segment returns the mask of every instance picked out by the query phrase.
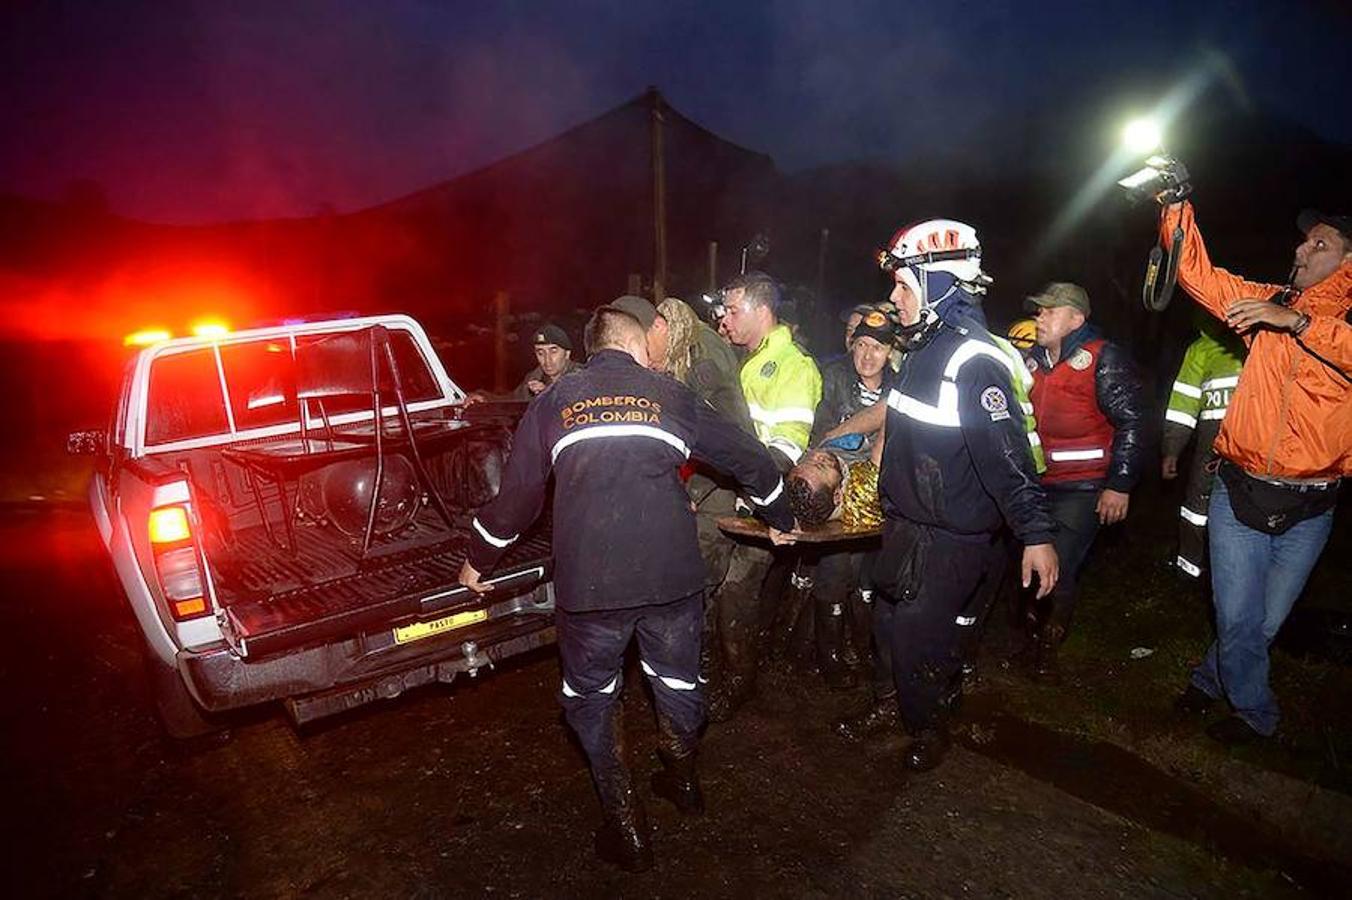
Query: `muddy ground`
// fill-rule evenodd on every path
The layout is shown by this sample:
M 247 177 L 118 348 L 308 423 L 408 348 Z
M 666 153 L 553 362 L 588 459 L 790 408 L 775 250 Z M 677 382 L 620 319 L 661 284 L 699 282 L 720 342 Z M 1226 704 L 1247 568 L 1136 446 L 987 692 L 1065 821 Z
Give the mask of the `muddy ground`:
M 1168 500 L 1133 511 L 1136 531 L 1104 540 L 1066 656 L 1066 684 L 1032 687 L 999 664 L 1010 643 L 1000 615 L 994 616 L 959 745 L 939 771 L 907 777 L 898 766 L 901 737 L 850 747 L 829 734 L 828 720 L 862 702 L 865 694 L 831 694 L 812 675 L 777 667 L 765 673 L 757 700 L 735 721 L 710 728 L 702 753 L 710 815 L 690 820 L 652 804 L 658 864 L 648 875 L 624 876 L 593 861 L 590 836 L 598 814 L 586 771 L 555 706 L 557 664 L 547 652 L 480 679 L 420 691 L 297 732 L 278 711 L 264 710 L 238 717 L 227 738 L 182 746 L 161 739 L 140 674 L 138 643 L 86 515 L 80 509 L 11 508 L 0 516 L 0 681 L 4 686 L 4 864 L 8 896 L 414 896 L 825 896 L 1200 897 L 1345 895 L 1351 873 L 1348 755 L 1352 750 L 1352 697 L 1346 664 L 1279 652 L 1273 674 L 1289 714 L 1280 740 L 1232 756 L 1166 716 L 1167 704 L 1207 639 L 1206 599 L 1155 565 L 1172 524 Z M 654 766 L 652 721 L 641 678 L 631 674 L 625 700 L 631 757 L 643 779 Z M 1346 599 L 1347 511 L 1305 605 Z M 1154 651 L 1142 660 L 1130 659 L 1137 646 Z

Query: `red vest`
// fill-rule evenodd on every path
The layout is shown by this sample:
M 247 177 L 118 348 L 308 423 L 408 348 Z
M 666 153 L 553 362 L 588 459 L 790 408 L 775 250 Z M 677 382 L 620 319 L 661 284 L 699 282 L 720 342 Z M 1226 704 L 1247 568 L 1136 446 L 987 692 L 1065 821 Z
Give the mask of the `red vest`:
M 1033 374 L 1034 384 L 1030 396 L 1048 469 L 1042 479 L 1045 484 L 1106 479 L 1115 429 L 1098 407 L 1095 376 L 1099 355 L 1105 343 L 1104 339 L 1095 339 L 1084 344 L 1049 370 L 1037 359 L 1030 359 L 1029 367 Z

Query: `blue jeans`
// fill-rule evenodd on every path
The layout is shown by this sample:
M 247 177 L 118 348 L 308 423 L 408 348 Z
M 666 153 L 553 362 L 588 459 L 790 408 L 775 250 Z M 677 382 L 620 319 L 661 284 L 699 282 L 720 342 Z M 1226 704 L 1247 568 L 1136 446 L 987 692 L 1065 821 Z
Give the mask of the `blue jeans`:
M 1202 663 L 1191 672 L 1192 684 L 1213 698 L 1226 697 L 1236 714 L 1261 735 L 1274 734 L 1281 713 L 1269 685 L 1269 647 L 1302 590 L 1331 532 L 1333 510 L 1299 523 L 1282 535 L 1270 535 L 1242 524 L 1235 518 L 1223 479 L 1216 478 L 1209 506 L 1210 558 L 1217 636 Z

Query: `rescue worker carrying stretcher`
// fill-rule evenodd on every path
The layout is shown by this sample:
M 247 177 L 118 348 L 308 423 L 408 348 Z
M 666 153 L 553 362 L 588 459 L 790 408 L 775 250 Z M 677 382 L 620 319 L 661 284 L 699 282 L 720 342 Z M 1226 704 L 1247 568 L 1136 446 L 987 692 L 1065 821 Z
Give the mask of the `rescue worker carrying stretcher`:
M 812 434 L 812 446 L 786 478 L 786 487 L 797 518 L 803 525 L 817 525 L 839 517 L 849 488 L 857 489 L 857 479 L 873 468 L 871 498 L 876 507 L 876 468 L 869 462 L 873 440 L 858 434 L 850 444 L 823 446 L 826 432 L 858 412 L 877 404 L 890 388 L 895 374 L 887 364 L 896 334 L 891 320 L 880 310 L 869 307 L 855 325 L 847 354 L 822 366 L 822 400 L 817 408 Z M 857 682 L 852 668 L 861 664 L 860 653 L 868 654 L 871 625 L 870 593 L 858 576 L 870 557 L 864 548 L 850 544 L 801 553 L 794 580 L 800 591 L 808 592 L 812 602 L 810 613 L 817 664 L 827 685 L 834 689 L 849 689 Z
M 756 436 L 766 446 L 784 473 L 797 463 L 806 449 L 822 389 L 821 377 L 814 361 L 795 344 L 789 327 L 779 322 L 778 313 L 783 297 L 777 282 L 765 273 L 749 272 L 733 279 L 723 290 L 726 312 L 720 324 L 732 343 L 750 351 L 740 370 L 740 381 Z M 736 542 L 722 583 L 713 601 L 720 655 L 711 675 L 709 720 L 722 722 L 754 695 L 762 632 L 772 617 L 761 594 L 773 559 L 771 552 L 758 545 Z
M 704 698 L 698 675 L 704 580 L 693 513 L 677 470 L 691 457 L 733 475 L 772 529 L 791 530 L 794 525 L 778 470 L 765 448 L 672 378 L 648 370 L 644 329 L 631 314 L 610 306 L 598 309 L 585 329 L 589 361 L 581 370 L 563 377 L 532 401 L 518 427 L 498 495 L 477 513 L 460 582 L 478 592 L 491 589 L 479 580 L 541 512 L 551 471 L 554 475 L 553 536 L 557 639 L 562 665 L 561 704 L 587 756 L 606 819 L 595 837 L 599 857 L 634 872 L 652 866 L 645 814 L 623 756 L 620 696 L 624 653 L 632 638 L 637 637 L 642 672 L 649 678 L 657 706 L 661 770 L 652 777 L 653 791 L 689 814 L 703 812 L 703 799 L 695 769 L 697 733 L 704 720 Z
M 999 576 L 1004 552 L 996 536 L 1005 523 L 1022 545 L 1022 582 L 1027 587 L 1036 575 L 1040 597 L 1055 586 L 1059 566 L 1052 542 L 1055 528 L 1037 473 L 1015 384 L 1021 377 L 1016 360 L 987 333 L 978 299 L 991 280 L 980 269 L 981 248 L 972 226 L 939 218 L 901 229 L 880 256 L 881 267 L 895 278 L 891 297 L 901 315 L 906 351 L 896 383 L 887 394 L 879 490 L 885 519 L 880 549 L 869 575 L 873 586 L 875 642 L 889 645 L 901 721 L 913 739 L 902 762 L 917 772 L 937 767 L 949 748 L 948 718 L 960 700 L 963 657 L 975 647 L 963 634 L 980 620 L 984 583 Z M 867 430 L 867 411 L 852 419 L 853 430 Z

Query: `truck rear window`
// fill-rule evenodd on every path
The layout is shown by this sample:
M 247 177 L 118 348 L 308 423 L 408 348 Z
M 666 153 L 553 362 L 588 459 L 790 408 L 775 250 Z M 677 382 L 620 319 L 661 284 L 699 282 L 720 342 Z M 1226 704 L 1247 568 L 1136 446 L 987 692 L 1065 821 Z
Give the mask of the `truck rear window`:
M 258 428 L 298 421 L 294 367 L 290 341 L 285 338 L 223 345 L 220 349 L 222 369 L 224 373 L 236 430 Z
M 214 354 L 210 347 L 157 358 L 152 368 L 148 387 L 147 408 L 147 442 L 151 444 L 165 443 L 188 438 L 229 433 L 230 429 Z
M 407 404 L 441 397 L 441 390 L 411 335 L 405 331 L 391 330 L 388 335 L 400 374 L 400 384 Z M 371 408 L 371 400 L 367 397 L 351 395 L 344 397 L 331 397 L 324 400 L 325 411 L 329 416 Z M 304 335 L 297 338 L 298 345 L 321 339 L 327 335 Z M 383 397 L 383 402 L 387 405 L 394 403 L 394 396 Z M 311 402 L 311 415 L 316 418 L 320 412 Z
M 219 344 L 220 368 L 211 347 L 158 357 L 152 365 L 148 389 L 146 443 L 152 445 L 225 434 L 241 432 L 298 422 L 296 371 L 291 338 L 282 336 L 252 341 Z M 389 336 L 401 377 L 400 384 L 407 403 L 439 399 L 442 390 L 410 332 L 391 328 Z M 370 397 L 353 395 L 325 399 L 327 416 L 370 409 Z M 319 340 L 329 334 L 297 335 L 296 345 Z M 312 420 L 320 414 L 311 402 Z M 392 395 L 385 402 L 392 405 Z

